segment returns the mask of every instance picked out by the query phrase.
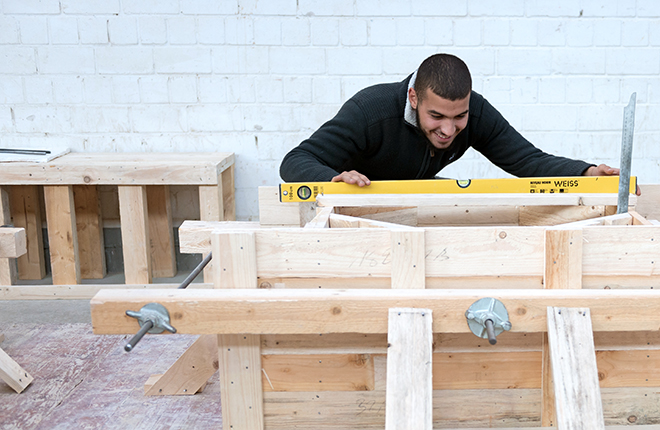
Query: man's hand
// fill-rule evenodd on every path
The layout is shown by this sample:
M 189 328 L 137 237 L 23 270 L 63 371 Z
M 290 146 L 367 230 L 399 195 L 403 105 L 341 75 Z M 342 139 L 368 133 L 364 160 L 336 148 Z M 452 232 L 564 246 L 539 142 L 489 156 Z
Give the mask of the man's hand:
M 345 171 L 331 179 L 331 182 L 342 182 L 350 184 L 356 184 L 360 187 L 367 186 L 371 183 L 369 179 L 364 175 L 354 170 L 350 171 Z
M 592 166 L 587 169 L 583 174 L 583 176 L 611 176 L 620 174 L 620 169 L 616 168 L 613 168 L 605 164 L 601 164 L 597 166 Z M 636 195 L 639 196 L 641 195 L 641 190 L 637 184 L 636 191 Z

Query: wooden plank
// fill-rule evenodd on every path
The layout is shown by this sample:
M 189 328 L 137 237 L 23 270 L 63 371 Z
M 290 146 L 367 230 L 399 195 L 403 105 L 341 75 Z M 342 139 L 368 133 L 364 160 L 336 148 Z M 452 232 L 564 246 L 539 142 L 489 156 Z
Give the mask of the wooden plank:
M 0 286 L 0 300 L 53 300 L 68 299 L 89 300 L 100 291 L 106 289 L 177 289 L 180 284 L 174 284 L 84 284 L 62 285 L 24 285 Z M 188 290 L 197 289 L 212 289 L 213 285 L 209 283 L 192 283 L 187 288 Z
M 396 206 L 392 207 L 343 207 L 338 210 L 339 214 L 373 220 L 415 227 L 418 225 L 418 208 L 414 207 L 405 207 Z
M 232 221 L 236 220 L 235 197 L 235 179 L 234 181 L 235 172 L 234 174 L 235 167 L 233 163 L 222 171 L 219 182 L 222 186 L 223 214 L 222 221 Z
M 329 221 L 329 216 L 334 212 L 334 208 L 330 207 L 326 207 L 324 208 L 320 208 L 317 212 L 316 216 L 310 221 L 305 224 L 304 228 L 309 228 L 307 229 L 314 228 L 316 229 L 321 228 L 330 228 Z
M 223 407 L 223 427 L 252 430 L 262 430 L 264 426 L 261 354 L 260 349 L 261 340 L 259 335 L 251 334 L 219 334 L 218 339 L 218 352 L 221 389 L 221 400 Z M 239 291 L 254 291 L 257 287 L 257 278 L 255 240 L 254 232 L 244 231 L 239 233 L 216 232 L 212 234 L 212 248 L 216 264 L 213 272 L 214 292 Z
M 386 310 L 393 307 L 430 308 L 435 315 L 443 315 L 442 323 L 434 322 L 434 332 L 453 333 L 466 333 L 470 330 L 465 322 L 464 313 L 475 300 L 484 296 L 484 290 L 325 290 L 243 289 L 221 290 L 101 290 L 91 301 L 92 319 L 96 334 L 125 334 L 134 332 L 134 320 L 124 315 L 126 309 L 139 308 L 148 302 L 158 302 L 167 307 L 171 315 L 176 315 L 173 324 L 181 334 L 247 333 L 252 334 L 354 333 L 357 326 L 362 333 L 387 333 Z M 503 302 L 508 310 L 513 332 L 533 333 L 546 331 L 546 310 L 547 306 L 566 307 L 590 307 L 594 331 L 654 331 L 660 324 L 660 315 L 656 311 L 660 305 L 660 290 L 491 290 L 488 295 Z
M 26 186 L 12 186 L 9 194 L 11 215 L 13 219 L 14 227 L 20 228 L 24 228 L 26 232 L 27 248 L 27 253 L 17 259 L 18 277 L 23 280 L 39 280 L 44 278 L 46 274 L 43 242 L 42 223 L 41 201 L 38 187 L 33 185 Z
M 432 430 L 433 426 L 432 383 L 432 371 L 433 367 L 432 352 L 432 314 L 430 309 L 391 308 L 388 314 L 388 340 L 386 406 L 386 430 L 408 430 L 419 429 Z
M 524 226 L 550 226 L 591 219 L 604 216 L 605 212 L 605 205 L 590 205 L 588 206 L 524 206 L 519 208 L 519 225 Z
M 4 259 L 15 258 L 19 257 L 27 252 L 27 247 L 25 231 L 23 228 L 0 227 L 0 258 Z
M 545 229 L 545 253 L 544 282 L 545 288 L 581 288 L 582 282 L 582 230 L 578 229 L 552 228 Z
M 405 226 L 388 222 L 349 216 L 336 214 L 331 214 L 329 218 L 329 223 L 331 228 L 376 228 L 399 229 L 408 228 Z
M 598 375 L 589 308 L 582 308 L 548 307 L 548 336 L 555 394 L 557 427 L 561 429 L 604 429 L 603 410 L 598 379 Z
M 660 184 L 648 184 L 644 185 L 639 185 L 642 193 L 638 198 L 635 210 L 644 217 L 649 220 L 660 220 Z
M 201 335 L 163 375 L 154 375 L 145 385 L 145 396 L 168 395 L 193 395 L 201 391 L 211 377 L 218 370 L 218 363 L 217 356 L 218 352 L 217 335 Z
M 70 153 L 46 163 L 34 163 L 20 162 L 4 163 L 0 175 L 0 184 L 11 185 L 39 184 L 44 185 L 148 185 L 218 185 L 218 174 L 234 164 L 234 154 L 217 152 L 177 153 L 112 153 Z
M 516 205 L 508 206 L 474 206 L 470 205 L 450 206 L 425 205 L 417 207 L 417 215 L 418 227 L 448 226 L 476 226 L 491 225 L 496 226 L 519 225 L 519 209 Z
M 148 214 L 146 186 L 118 186 L 121 223 L 122 247 L 124 263 L 125 280 L 127 284 L 138 284 L 151 283 L 152 279 Z
M 16 260 L 3 257 L 0 257 L 0 285 L 11 285 L 15 283 L 18 277 L 16 262 Z M 9 198 L 8 187 L 4 186 L 0 186 L 0 226 L 5 225 L 12 225 L 9 204 Z M 26 241 L 26 253 L 27 251 L 27 238 Z
M 147 186 L 147 199 L 149 231 L 152 277 L 174 277 L 177 272 L 170 196 L 169 185 L 164 185 L 160 186 Z
M 425 289 L 425 233 L 424 229 L 391 230 L 391 241 L 392 259 L 391 270 L 392 288 Z
M 570 228 L 577 228 L 593 226 L 606 225 L 632 225 L 632 216 L 627 213 L 622 214 L 617 214 L 598 217 L 582 220 L 562 224 L 557 227 Z
M 654 225 L 654 224 L 641 215 L 636 211 L 630 211 L 628 212 L 632 219 L 632 225 Z
M 107 273 L 103 232 L 103 222 L 101 214 L 100 200 L 98 194 L 97 186 L 81 186 L 77 185 L 73 187 L 78 244 L 81 278 L 86 279 L 103 279 Z
M 579 194 L 549 194 L 545 195 L 519 194 L 406 194 L 352 195 L 328 194 L 317 196 L 317 202 L 319 206 L 351 206 L 355 207 L 364 206 L 405 206 L 414 207 L 430 205 L 435 206 L 585 206 L 616 205 L 618 194 Z M 630 195 L 630 206 L 634 206 L 637 201 L 637 196 Z
M 44 193 L 51 265 L 53 284 L 58 285 L 80 283 L 81 273 L 78 244 L 75 207 L 72 186 L 60 185 L 44 186 Z
M 309 355 L 262 355 L 261 361 L 263 377 L 262 377 L 263 392 L 276 391 L 368 391 L 374 389 L 374 359 L 368 354 L 311 354 Z
M 256 231 L 259 277 L 310 277 L 323 278 L 390 277 L 391 253 L 390 233 L 381 229 L 334 229 L 314 230 L 315 240 L 309 240 L 312 233 L 303 229 L 263 229 Z M 512 227 L 445 227 L 425 228 L 426 248 L 426 277 L 473 277 L 542 276 L 544 271 L 545 227 Z M 607 228 L 597 227 L 583 227 L 583 276 L 642 276 L 657 275 L 658 259 L 655 245 L 660 241 L 660 226 L 612 226 Z M 204 241 L 196 244 L 186 243 L 186 249 L 198 252 L 208 242 Z
M 224 211 L 223 188 L 220 184 L 220 186 L 200 186 L 198 190 L 200 203 L 200 221 L 223 221 Z M 204 268 L 204 282 L 212 282 L 213 278 L 213 267 L 215 263 L 212 258 L 211 262 Z M 209 251 L 203 253 L 203 257 L 205 258 Z
M 33 381 L 33 377 L 27 372 L 0 347 L 0 378 L 19 394 Z

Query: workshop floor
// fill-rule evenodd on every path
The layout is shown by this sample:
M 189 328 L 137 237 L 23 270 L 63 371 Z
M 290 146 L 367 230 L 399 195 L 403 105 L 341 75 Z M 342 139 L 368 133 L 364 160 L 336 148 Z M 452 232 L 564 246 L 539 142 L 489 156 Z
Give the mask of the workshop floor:
M 19 395 L 0 379 L 0 428 L 4 430 L 103 429 L 221 429 L 221 413 L 218 373 L 213 376 L 202 393 L 190 396 L 148 397 L 143 396 L 143 386 L 150 375 L 163 373 L 197 337 L 188 335 L 145 337 L 132 353 L 126 353 L 122 348 L 128 336 L 102 336 L 93 334 L 90 323 L 46 324 L 24 323 L 0 324 L 0 331 L 6 336 L 0 347 L 33 376 L 34 381 Z

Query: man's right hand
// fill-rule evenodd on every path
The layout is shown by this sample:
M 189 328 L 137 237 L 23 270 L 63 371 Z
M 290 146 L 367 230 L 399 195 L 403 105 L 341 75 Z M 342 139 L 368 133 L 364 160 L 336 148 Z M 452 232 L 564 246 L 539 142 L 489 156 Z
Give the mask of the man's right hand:
M 354 170 L 350 171 L 345 171 L 331 179 L 331 182 L 342 182 L 350 184 L 356 184 L 361 187 L 370 185 L 370 180 L 364 175 Z

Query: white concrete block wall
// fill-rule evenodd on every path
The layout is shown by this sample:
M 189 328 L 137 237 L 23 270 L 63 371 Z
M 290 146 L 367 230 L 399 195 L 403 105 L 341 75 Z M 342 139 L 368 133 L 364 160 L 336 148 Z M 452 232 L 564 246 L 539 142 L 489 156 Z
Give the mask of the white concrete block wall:
M 258 218 L 257 187 L 279 183 L 278 166 L 283 155 L 336 113 L 341 104 L 366 85 L 404 79 L 430 53 L 449 52 L 463 57 L 473 72 L 474 88 L 491 101 L 522 134 L 547 152 L 618 165 L 623 110 L 632 92 L 638 93 L 633 170 L 642 183 L 660 183 L 660 2 L 653 0 L 515 0 L 504 2 L 475 0 L 0 0 L 0 146 L 37 147 L 50 143 L 65 144 L 77 151 L 232 151 L 236 156 L 237 217 L 244 220 Z M 462 178 L 501 177 L 506 175 L 472 151 L 442 172 L 442 176 Z

